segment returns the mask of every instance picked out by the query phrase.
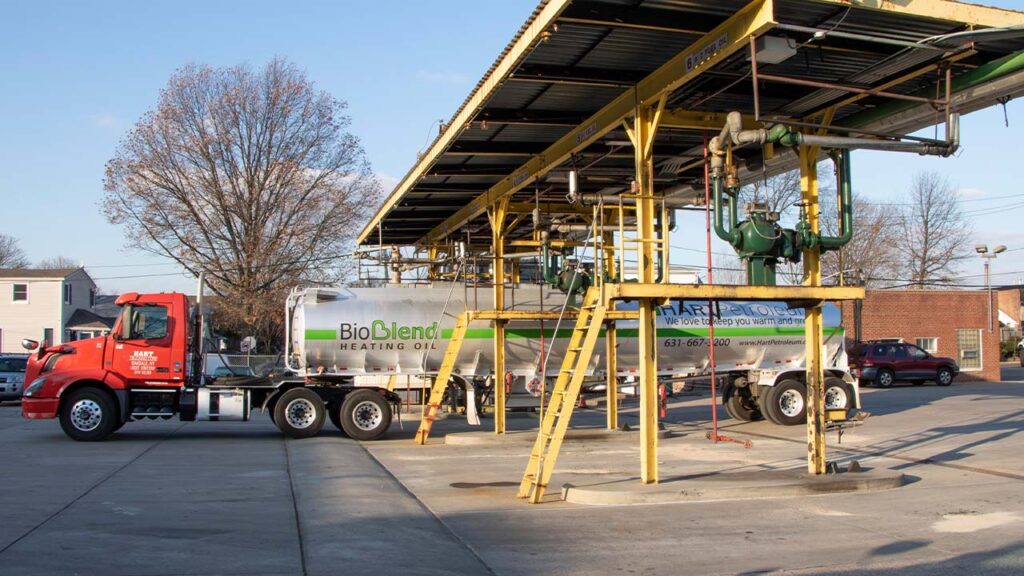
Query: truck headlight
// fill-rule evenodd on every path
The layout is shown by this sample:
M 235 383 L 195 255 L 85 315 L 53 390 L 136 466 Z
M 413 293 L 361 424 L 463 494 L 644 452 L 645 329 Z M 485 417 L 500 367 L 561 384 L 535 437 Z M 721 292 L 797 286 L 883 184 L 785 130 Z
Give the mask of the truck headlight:
M 24 391 L 23 395 L 26 397 L 31 397 L 40 391 L 41 388 L 45 385 L 46 381 L 46 377 L 39 377 L 31 382 L 31 383 Z

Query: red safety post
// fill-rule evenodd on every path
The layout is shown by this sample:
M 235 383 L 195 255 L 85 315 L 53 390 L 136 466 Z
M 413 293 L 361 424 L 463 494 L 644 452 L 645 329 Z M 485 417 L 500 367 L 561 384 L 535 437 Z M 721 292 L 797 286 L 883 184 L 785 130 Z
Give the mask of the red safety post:
M 709 347 L 709 359 L 711 378 L 712 429 L 705 436 L 713 442 L 731 442 L 743 445 L 748 448 L 752 447 L 752 442 L 748 440 L 742 441 L 718 434 L 717 403 L 717 381 L 715 351 L 714 322 L 714 302 L 709 300 L 708 305 Z M 710 202 L 711 197 L 710 188 L 709 153 L 707 131 L 704 135 L 705 185 L 706 202 L 705 206 L 706 226 L 706 243 L 707 255 L 706 259 L 707 275 L 707 285 L 713 285 Z
M 659 418 L 663 419 L 667 418 L 667 392 L 665 384 L 661 383 L 658 388 L 659 400 Z

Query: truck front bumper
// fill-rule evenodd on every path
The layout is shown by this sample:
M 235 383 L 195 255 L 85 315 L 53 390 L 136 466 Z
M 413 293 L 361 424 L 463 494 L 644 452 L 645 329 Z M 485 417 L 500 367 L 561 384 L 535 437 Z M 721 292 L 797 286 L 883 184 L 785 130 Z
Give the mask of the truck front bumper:
M 32 398 L 24 397 L 22 400 L 22 414 L 24 418 L 31 419 L 51 419 L 57 416 L 59 405 L 59 399 L 55 398 Z

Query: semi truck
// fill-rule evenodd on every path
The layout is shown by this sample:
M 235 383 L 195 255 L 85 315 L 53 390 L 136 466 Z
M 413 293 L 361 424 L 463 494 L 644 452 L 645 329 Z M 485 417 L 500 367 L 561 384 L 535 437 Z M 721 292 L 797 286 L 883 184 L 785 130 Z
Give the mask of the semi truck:
M 399 408 L 401 397 L 381 384 L 365 384 L 368 375 L 407 375 L 425 381 L 439 369 L 457 314 L 468 308 L 491 309 L 490 290 L 475 290 L 463 284 L 374 288 L 311 288 L 294 290 L 286 300 L 285 371 L 276 377 L 244 376 L 209 378 L 204 373 L 206 351 L 204 317 L 183 293 L 123 294 L 115 302 L 122 308 L 110 335 L 53 346 L 25 339 L 23 346 L 30 351 L 22 408 L 24 418 L 57 420 L 68 437 L 81 441 L 101 441 L 130 421 L 178 418 L 183 421 L 247 421 L 257 413 L 267 414 L 283 433 L 296 439 L 317 435 L 327 420 L 353 439 L 372 440 L 385 434 Z M 677 302 L 663 306 L 658 310 L 659 377 L 667 380 L 701 377 L 710 373 L 710 334 L 713 321 L 716 373 L 725 381 L 721 399 L 729 415 L 741 420 L 768 419 L 783 426 L 803 423 L 805 411 L 803 311 L 778 302 Z M 510 322 L 506 328 L 506 375 L 493 375 L 493 328 L 487 321 L 472 322 L 456 363 L 451 388 L 486 397 L 497 384 L 521 382 L 535 389 L 558 369 L 574 321 L 549 321 Z M 826 404 L 829 409 L 859 407 L 857 384 L 849 373 L 838 309 L 826 309 Z M 617 377 L 626 380 L 637 372 L 636 321 L 617 321 Z M 559 310 L 567 297 L 555 291 L 509 290 L 505 307 L 523 310 Z M 603 358 L 596 353 L 586 371 L 596 377 L 602 376 Z M 628 309 L 636 303 L 620 303 L 619 309 Z

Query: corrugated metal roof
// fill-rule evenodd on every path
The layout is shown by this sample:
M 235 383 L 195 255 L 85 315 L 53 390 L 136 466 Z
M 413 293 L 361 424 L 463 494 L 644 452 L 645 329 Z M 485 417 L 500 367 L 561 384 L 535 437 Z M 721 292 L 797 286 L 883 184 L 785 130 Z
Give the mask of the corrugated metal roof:
M 695 1 L 679 0 L 547 0 L 542 2 L 453 117 L 461 121 L 446 128 L 422 163 L 414 167 L 374 220 L 381 227 L 362 231 L 365 243 L 410 244 L 421 242 L 425 234 L 548 147 L 676 55 L 695 46 L 706 33 L 748 4 L 746 0 Z M 759 72 L 800 79 L 870 88 L 884 85 L 889 92 L 908 94 L 935 84 L 940 75 L 932 67 L 950 56 L 950 52 L 897 45 L 966 30 L 968 25 L 949 16 L 967 14 L 958 3 L 935 3 L 950 14 L 911 14 L 912 8 L 874 10 L 830 0 L 775 0 L 775 21 L 782 25 L 768 33 L 785 39 L 798 48 L 796 55 L 778 64 L 760 64 Z M 559 200 L 565 195 L 564 175 L 573 162 L 580 168 L 583 191 L 626 189 L 633 176 L 632 148 L 620 144 L 627 136 L 617 128 L 549 172 L 549 177 L 516 193 L 522 201 Z M 740 50 L 668 96 L 668 107 L 700 112 L 754 111 L 748 54 Z M 662 127 L 654 149 L 662 188 L 701 181 L 704 166 L 686 160 L 701 157 L 704 136 L 701 131 Z M 851 96 L 842 90 L 765 82 L 759 85 L 761 114 L 803 119 Z M 1024 38 L 981 40 L 956 57 L 951 67 L 954 75 L 1024 48 Z M 837 109 L 834 124 L 882 104 L 886 99 L 868 95 Z M 760 149 L 737 152 L 750 167 L 760 163 Z M 463 224 L 478 232 L 487 228 L 485 217 Z M 522 44 L 527 38 L 537 38 L 525 51 Z M 824 31 L 824 38 L 813 38 L 813 29 Z

